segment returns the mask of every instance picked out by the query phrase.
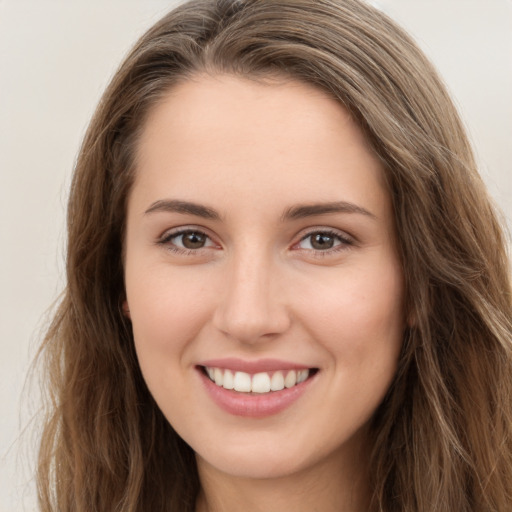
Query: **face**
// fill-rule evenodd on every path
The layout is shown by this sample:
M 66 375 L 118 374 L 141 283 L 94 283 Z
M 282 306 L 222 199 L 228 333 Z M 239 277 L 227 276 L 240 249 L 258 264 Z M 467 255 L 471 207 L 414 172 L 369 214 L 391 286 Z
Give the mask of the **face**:
M 128 203 L 125 267 L 127 301 L 139 363 L 147 385 L 166 418 L 197 454 L 199 466 L 211 467 L 226 474 L 253 477 L 278 477 L 313 468 L 325 463 L 349 464 L 356 445 L 364 444 L 368 421 L 382 400 L 394 376 L 404 328 L 402 274 L 395 247 L 391 204 L 381 167 L 356 124 L 339 104 L 311 86 L 292 81 L 259 82 L 224 75 L 196 77 L 175 87 L 150 113 L 138 147 L 137 176 Z

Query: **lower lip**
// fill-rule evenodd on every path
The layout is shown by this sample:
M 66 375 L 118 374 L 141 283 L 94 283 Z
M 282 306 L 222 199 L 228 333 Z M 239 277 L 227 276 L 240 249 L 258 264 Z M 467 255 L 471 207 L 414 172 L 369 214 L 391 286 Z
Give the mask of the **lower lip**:
M 202 370 L 199 370 L 203 383 L 208 394 L 219 407 L 230 414 L 238 416 L 257 418 L 261 418 L 277 414 L 288 408 L 303 395 L 313 381 L 315 376 L 310 377 L 305 381 L 290 388 L 286 388 L 282 390 L 262 394 L 252 393 L 243 393 L 232 390 L 227 390 L 222 387 L 218 386 L 205 375 Z

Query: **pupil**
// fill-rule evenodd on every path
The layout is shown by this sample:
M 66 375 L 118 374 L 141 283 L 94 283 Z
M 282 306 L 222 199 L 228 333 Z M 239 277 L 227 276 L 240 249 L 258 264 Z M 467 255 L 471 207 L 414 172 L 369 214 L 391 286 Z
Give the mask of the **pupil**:
M 333 237 L 331 235 L 318 233 L 313 236 L 311 244 L 313 248 L 321 250 L 329 249 L 333 247 L 334 241 Z
M 202 248 L 205 243 L 205 235 L 199 234 L 201 233 L 192 232 L 183 235 L 182 241 L 184 246 L 188 249 L 195 249 Z

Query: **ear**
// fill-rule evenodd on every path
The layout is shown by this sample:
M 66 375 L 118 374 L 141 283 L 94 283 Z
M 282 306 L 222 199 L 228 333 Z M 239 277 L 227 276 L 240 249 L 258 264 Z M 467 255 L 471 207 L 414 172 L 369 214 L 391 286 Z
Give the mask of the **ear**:
M 127 300 L 124 300 L 122 303 L 122 312 L 125 317 L 129 319 L 131 319 L 130 311 Z
M 416 327 L 417 323 L 417 313 L 415 308 L 411 307 L 406 316 L 406 327 L 408 328 L 412 328 Z

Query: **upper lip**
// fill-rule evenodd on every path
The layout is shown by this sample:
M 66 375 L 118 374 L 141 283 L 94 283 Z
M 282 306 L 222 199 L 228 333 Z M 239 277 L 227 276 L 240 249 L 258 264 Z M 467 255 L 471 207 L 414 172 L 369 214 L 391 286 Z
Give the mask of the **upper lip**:
M 313 368 L 310 366 L 299 363 L 275 359 L 268 358 L 250 361 L 237 358 L 222 358 L 220 359 L 213 359 L 200 362 L 199 366 L 227 369 L 235 372 L 239 371 L 251 374 L 263 372 L 269 372 L 283 370 L 300 370 Z

